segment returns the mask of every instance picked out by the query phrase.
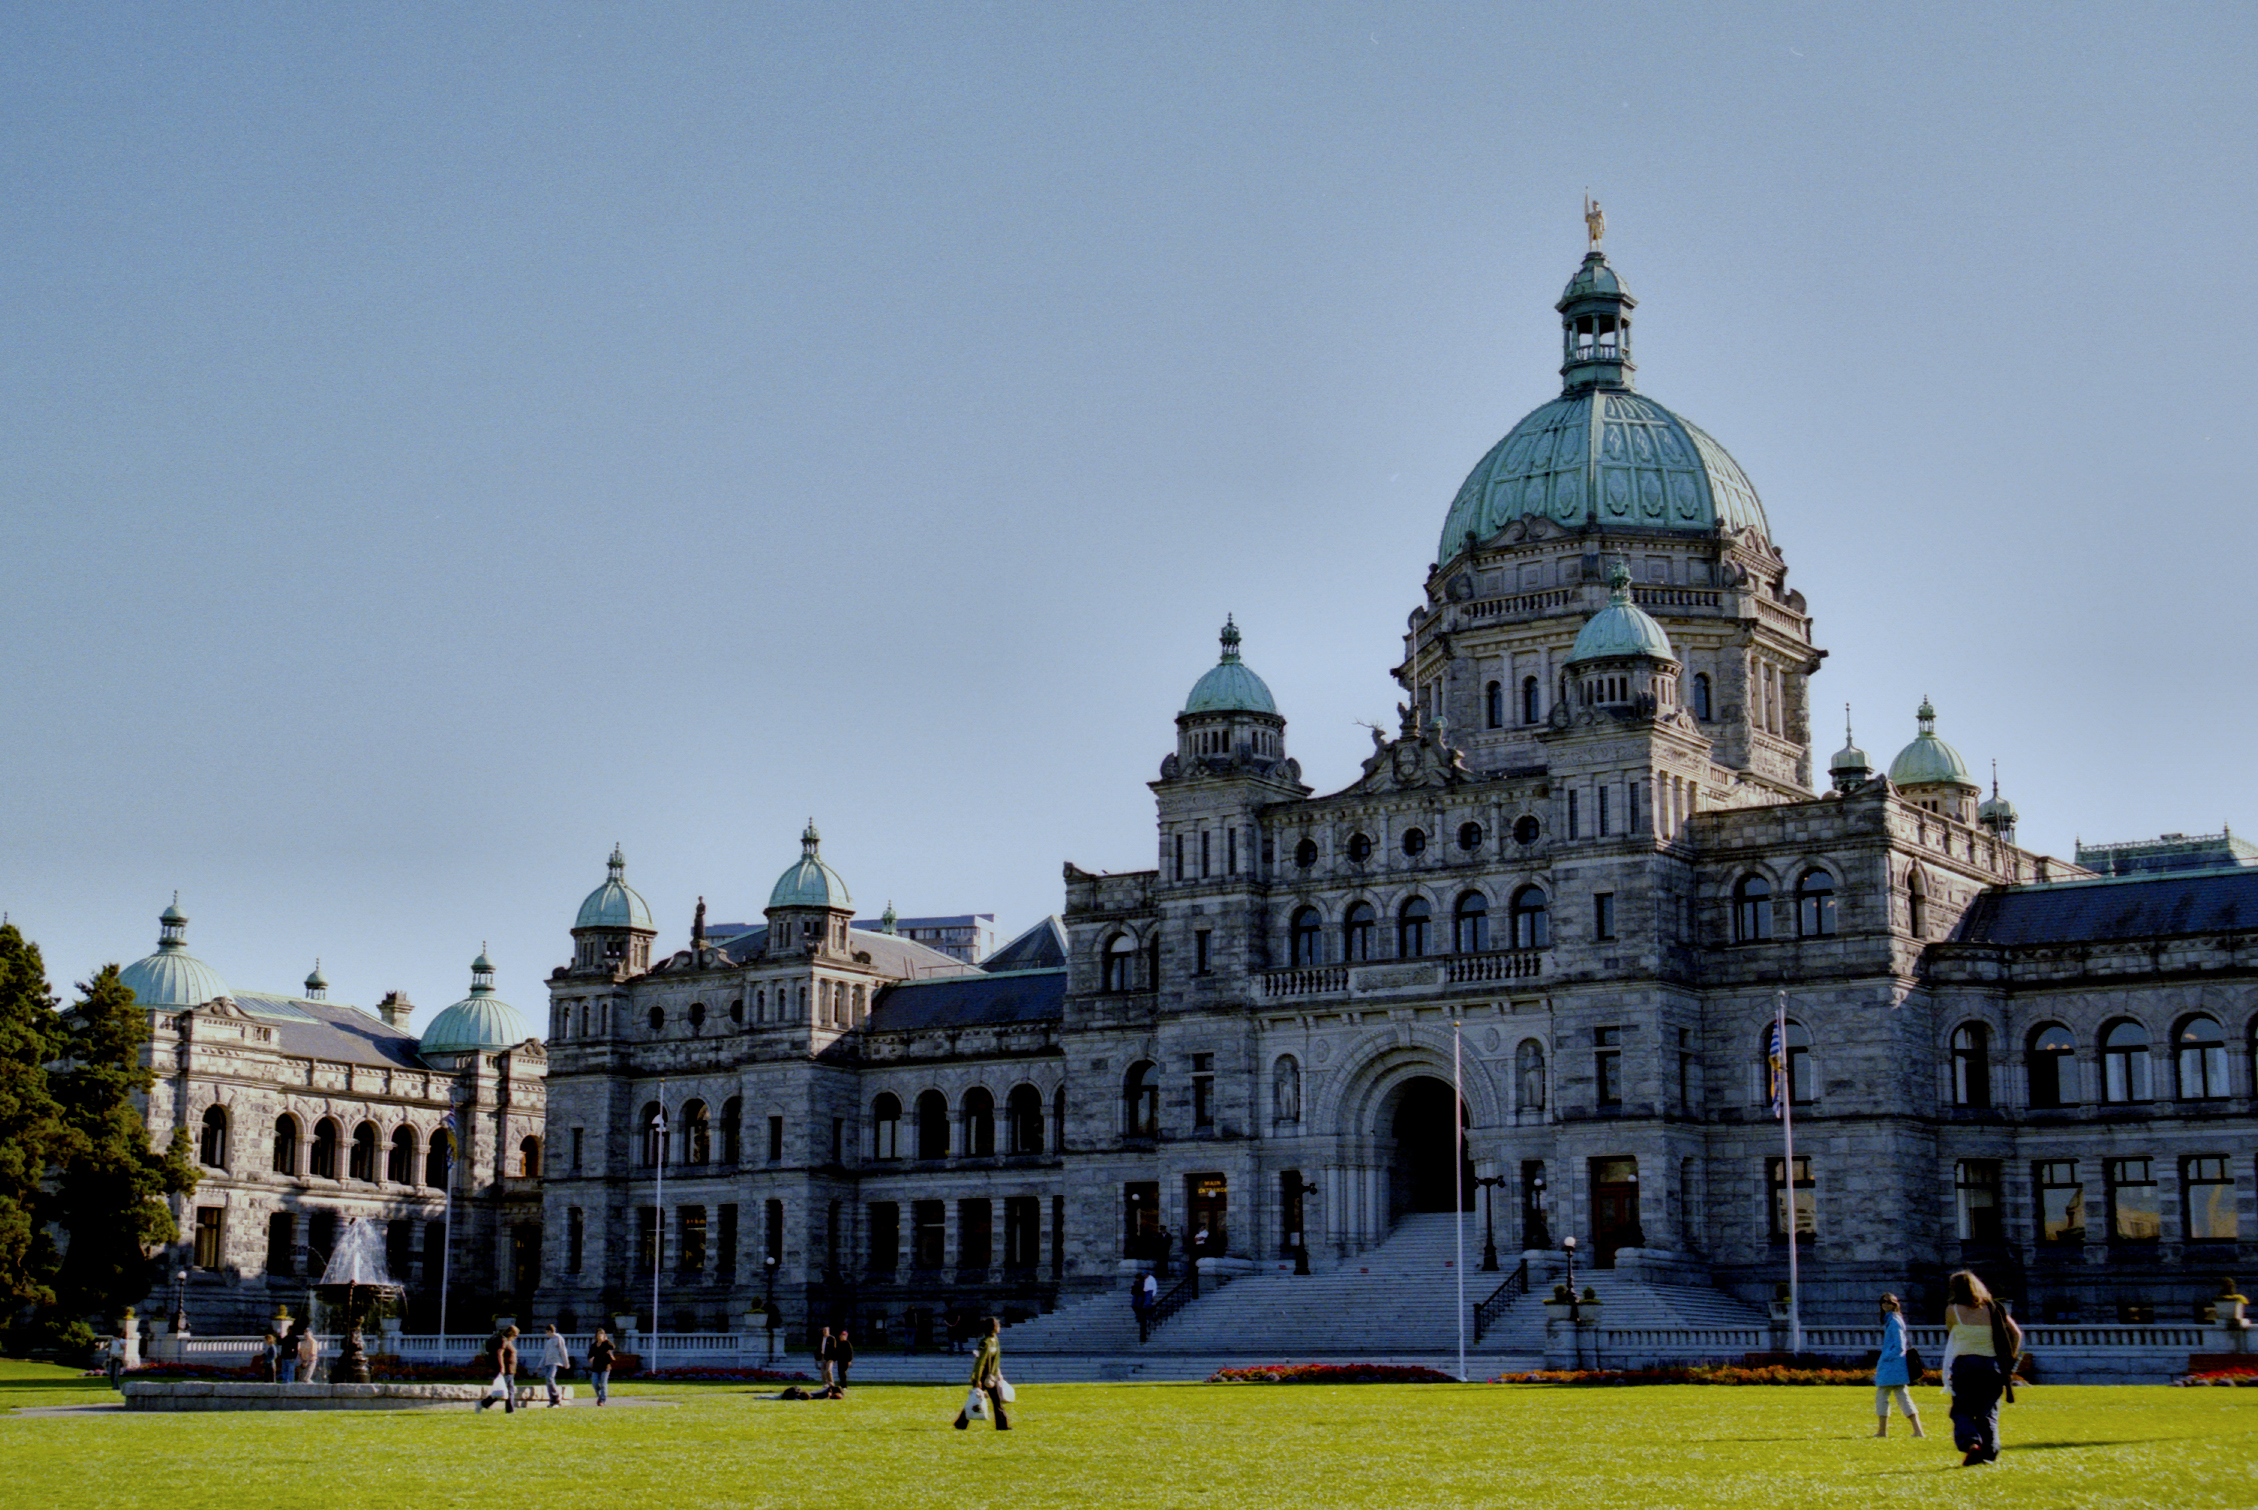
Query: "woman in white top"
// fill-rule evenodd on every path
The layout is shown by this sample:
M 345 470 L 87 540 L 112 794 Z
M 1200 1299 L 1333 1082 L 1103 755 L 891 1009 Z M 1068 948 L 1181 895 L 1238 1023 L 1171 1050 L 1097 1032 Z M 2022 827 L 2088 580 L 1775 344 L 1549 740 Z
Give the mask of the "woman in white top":
M 1994 1462 L 1999 1454 L 1998 1415 L 2000 1400 L 2021 1342 L 2021 1330 L 2000 1308 L 1980 1279 L 1968 1270 L 1954 1272 L 1949 1281 L 1951 1301 L 1945 1313 L 1949 1331 L 1943 1367 L 1956 1446 L 1964 1452 L 1963 1467 Z

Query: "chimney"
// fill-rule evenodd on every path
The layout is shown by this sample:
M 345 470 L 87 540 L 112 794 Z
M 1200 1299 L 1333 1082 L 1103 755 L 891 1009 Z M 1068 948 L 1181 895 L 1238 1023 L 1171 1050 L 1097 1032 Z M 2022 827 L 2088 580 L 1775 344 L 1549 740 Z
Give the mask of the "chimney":
M 393 991 L 387 993 L 377 1006 L 378 1015 L 386 1025 L 402 1031 L 408 1031 L 414 1007 L 403 991 Z

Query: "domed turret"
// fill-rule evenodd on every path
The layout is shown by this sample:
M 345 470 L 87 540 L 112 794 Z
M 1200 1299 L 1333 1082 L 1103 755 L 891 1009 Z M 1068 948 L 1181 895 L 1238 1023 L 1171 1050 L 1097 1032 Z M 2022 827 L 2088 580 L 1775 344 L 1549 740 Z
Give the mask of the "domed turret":
M 851 897 L 843 880 L 819 856 L 820 835 L 811 817 L 801 837 L 803 852 L 801 859 L 782 873 L 772 890 L 768 908 L 790 907 L 852 908 Z
M 1186 714 L 1211 714 L 1241 712 L 1277 715 L 1275 702 L 1265 682 L 1240 659 L 1242 637 L 1230 615 L 1220 634 L 1221 652 L 1218 664 L 1203 675 L 1193 688 L 1182 711 Z
M 1267 684 L 1241 660 L 1242 635 L 1229 615 L 1220 633 L 1220 661 L 1199 678 L 1176 721 L 1179 729 L 1178 750 L 1163 762 L 1163 779 L 1206 771 L 1251 770 L 1261 774 L 1286 767 L 1282 734 L 1285 726 Z
M 122 969 L 119 980 L 132 989 L 139 1004 L 151 1007 L 195 1007 L 228 994 L 228 989 L 216 971 L 186 951 L 185 929 L 189 919 L 177 909 L 177 893 L 174 905 L 168 905 L 161 914 L 157 952 Z
M 1837 792 L 1846 792 L 1864 783 L 1871 778 L 1872 772 L 1867 754 L 1856 745 L 1851 729 L 1849 707 L 1846 703 L 1846 746 L 1834 755 L 1829 764 L 1829 772 Z
M 1919 806 L 1963 822 L 1973 821 L 1978 788 L 1959 752 L 1935 734 L 1936 712 L 1926 696 L 1917 710 L 1918 735 L 1895 756 L 1888 770 L 1888 778 L 1901 794 Z
M 801 837 L 802 858 L 781 875 L 773 888 L 765 913 L 770 921 L 766 949 L 772 955 L 846 951 L 853 904 L 846 883 L 820 857 L 820 835 L 811 817 Z
M 572 932 L 576 942 L 574 970 L 639 973 L 648 968 L 650 943 L 657 933 L 645 900 L 624 882 L 624 856 L 617 843 L 607 862 L 607 879 L 582 902 Z
M 1609 569 L 1610 602 L 1584 624 L 1564 665 L 1571 705 L 1581 708 L 1606 708 L 1625 712 L 1670 715 L 1676 710 L 1679 663 L 1664 628 L 1633 601 L 1629 570 L 1618 559 Z
M 1608 579 L 1611 592 L 1609 605 L 1593 615 L 1579 631 L 1566 664 L 1615 657 L 1643 657 L 1676 662 L 1675 650 L 1662 626 L 1633 601 L 1628 570 L 1619 560 L 1611 565 Z
M 650 930 L 654 928 L 650 911 L 643 898 L 624 882 L 624 858 L 621 848 L 616 844 L 607 862 L 608 874 L 605 882 L 589 894 L 581 905 L 574 926 L 578 928 L 622 928 Z
M 325 1000 L 329 984 L 321 973 L 318 956 L 314 966 L 304 981 L 303 988 L 307 999 L 316 1000 Z
M 1977 821 L 2003 842 L 2014 843 L 2018 815 L 2013 805 L 2000 796 L 1995 760 L 1992 775 L 1992 796 L 1980 804 L 1977 813 Z
M 469 996 L 439 1012 L 423 1032 L 418 1050 L 427 1056 L 436 1053 L 489 1052 L 513 1048 L 532 1036 L 520 1013 L 493 993 L 494 968 L 483 949 L 471 964 L 472 976 Z

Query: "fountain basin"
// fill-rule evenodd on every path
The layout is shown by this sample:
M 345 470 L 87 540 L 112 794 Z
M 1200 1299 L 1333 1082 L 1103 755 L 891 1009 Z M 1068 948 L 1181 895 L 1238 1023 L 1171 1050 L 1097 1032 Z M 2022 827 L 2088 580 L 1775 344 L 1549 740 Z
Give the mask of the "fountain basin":
M 473 1405 L 488 1394 L 490 1386 L 480 1383 L 442 1384 L 414 1383 L 341 1383 L 287 1384 L 243 1381 L 148 1381 L 128 1379 L 120 1382 L 127 1410 L 135 1411 L 348 1410 L 408 1409 Z M 546 1404 L 546 1387 L 519 1383 L 519 1408 Z M 572 1386 L 559 1385 L 559 1397 L 569 1404 L 575 1396 Z

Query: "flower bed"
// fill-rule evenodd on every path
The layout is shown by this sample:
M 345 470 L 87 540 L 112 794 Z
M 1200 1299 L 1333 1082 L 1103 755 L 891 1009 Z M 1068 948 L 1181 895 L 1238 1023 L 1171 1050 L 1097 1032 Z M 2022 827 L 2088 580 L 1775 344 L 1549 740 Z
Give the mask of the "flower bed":
M 1427 1367 L 1371 1364 L 1324 1365 L 1320 1364 L 1282 1364 L 1222 1369 L 1208 1378 L 1209 1383 L 1298 1384 L 1348 1384 L 1456 1382 L 1455 1376 Z
M 1490 1382 L 1508 1384 L 1555 1384 L 1577 1386 L 1617 1386 L 1663 1384 L 1747 1386 L 1776 1385 L 1873 1385 L 1871 1370 L 1777 1365 L 1757 1367 L 1722 1364 L 1615 1370 L 1547 1370 L 1502 1375 Z M 1940 1377 L 1936 1370 L 1927 1370 L 1919 1383 L 1939 1384 Z
M 807 1373 L 756 1367 L 683 1366 L 660 1369 L 638 1376 L 648 1380 L 668 1382 L 736 1382 L 813 1383 L 815 1378 Z
M 2175 1386 L 2258 1387 L 2258 1363 L 2248 1368 L 2237 1368 L 2188 1374 L 2170 1381 Z

